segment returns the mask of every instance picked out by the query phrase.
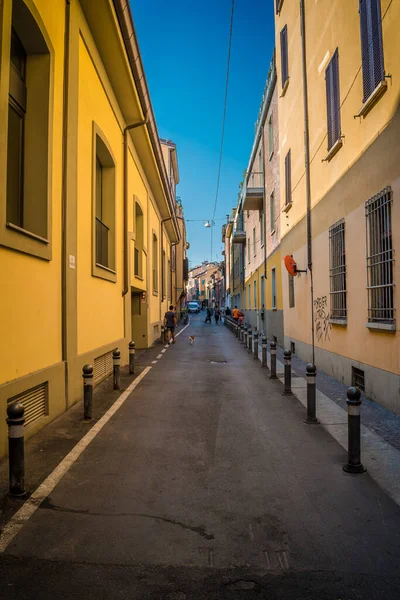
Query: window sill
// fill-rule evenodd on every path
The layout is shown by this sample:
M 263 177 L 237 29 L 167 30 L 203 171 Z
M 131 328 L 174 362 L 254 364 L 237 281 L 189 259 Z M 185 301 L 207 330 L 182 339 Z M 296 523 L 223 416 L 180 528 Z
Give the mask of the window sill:
M 275 229 L 271 230 L 270 234 L 271 236 L 275 234 Z
M 109 281 L 115 284 L 117 280 L 116 271 L 112 269 L 102 265 L 94 261 L 92 269 L 92 276 Z
M 144 278 L 142 276 L 135 274 L 134 275 L 134 276 L 136 279 L 140 279 L 138 280 L 144 281 Z
M 285 0 L 280 0 L 276 9 L 276 13 L 279 14 L 280 14 L 280 12 L 282 8 L 283 2 Z
M 288 77 L 284 85 L 283 86 L 282 91 L 280 97 L 280 98 L 284 97 L 288 88 L 289 84 L 289 79 Z
M 277 307 L 272 307 L 272 311 L 277 311 Z
M 269 160 L 270 162 L 274 154 L 274 151 L 272 151 L 269 155 Z
M 380 98 L 387 90 L 387 82 L 388 81 L 384 80 L 378 84 L 378 85 L 375 89 L 363 104 L 359 111 L 355 117 L 365 117 L 370 111 Z
M 0 229 L 0 245 L 37 258 L 49 261 L 52 261 L 52 247 L 51 240 L 38 235 L 12 223 L 3 221 L 3 225 Z
M 328 152 L 326 156 L 323 160 L 323 162 L 329 162 L 333 158 L 343 145 L 343 141 L 340 137 L 334 144 Z
M 384 323 L 366 322 L 366 327 L 371 330 L 381 331 L 396 332 L 396 324 L 394 323 Z
M 289 203 L 284 206 L 283 211 L 283 212 L 287 213 L 292 207 L 293 203 L 291 200 Z
M 158 291 L 154 291 L 154 289 L 152 292 L 153 296 L 158 296 Z
M 335 325 L 338 326 L 347 327 L 347 319 L 331 318 L 329 320 L 329 324 Z
M 20 227 L 12 223 L 8 222 L 6 224 L 7 228 L 11 229 L 21 234 L 36 240 L 37 241 L 44 244 L 49 244 L 49 240 L 38 235 L 30 231 Z

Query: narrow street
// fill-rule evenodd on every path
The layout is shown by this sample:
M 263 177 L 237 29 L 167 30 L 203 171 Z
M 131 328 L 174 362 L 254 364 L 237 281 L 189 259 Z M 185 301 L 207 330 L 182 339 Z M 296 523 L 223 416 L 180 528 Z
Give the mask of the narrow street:
M 342 472 L 346 452 L 321 427 L 303 425 L 304 409 L 296 397 L 283 397 L 281 381 L 269 381 L 268 375 L 222 324 L 204 324 L 204 313 L 192 317 L 189 327 L 182 331 L 175 344 L 167 348 L 160 345 L 144 354 L 144 363 L 152 368 L 11 542 L 0 560 L 0 597 L 9 599 L 110 598 L 189 600 L 207 598 L 336 599 L 394 599 L 400 597 L 400 509 L 368 475 L 352 476 Z M 195 334 L 195 344 L 189 344 L 189 335 Z

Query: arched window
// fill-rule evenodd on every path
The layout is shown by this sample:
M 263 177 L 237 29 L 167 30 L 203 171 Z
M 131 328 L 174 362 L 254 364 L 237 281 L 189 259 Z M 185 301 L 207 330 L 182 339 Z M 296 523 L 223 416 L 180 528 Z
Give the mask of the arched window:
M 158 293 L 158 242 L 157 237 L 154 232 L 153 234 L 152 241 L 152 263 L 153 285 L 153 291 L 154 293 Z
M 13 0 L 10 52 L 10 69 L 8 107 L 7 152 L 7 180 L 6 223 L 8 232 L 5 236 L 6 246 L 10 235 L 11 246 L 35 255 L 50 259 L 51 253 L 49 242 L 51 237 L 49 213 L 50 195 L 49 161 L 51 157 L 50 140 L 50 80 L 51 58 L 49 46 L 40 27 L 23 0 Z M 30 244 L 26 249 L 23 244 Z
M 134 275 L 138 277 L 142 278 L 143 274 L 142 268 L 143 260 L 143 235 L 144 231 L 143 218 L 143 212 L 138 202 L 135 202 L 135 236 L 134 259 Z

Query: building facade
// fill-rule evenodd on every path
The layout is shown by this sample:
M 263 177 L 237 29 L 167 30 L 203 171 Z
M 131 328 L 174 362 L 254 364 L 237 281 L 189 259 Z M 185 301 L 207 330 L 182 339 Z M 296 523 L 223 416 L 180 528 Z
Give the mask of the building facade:
M 165 291 L 172 246 L 180 241 L 174 194 L 164 162 L 129 6 L 121 0 L 72 0 L 68 3 L 61 0 L 3 0 L 0 5 L 1 50 L 0 59 L 0 268 L 1 302 L 0 318 L 3 343 L 0 350 L 0 403 L 5 418 L 7 404 L 19 399 L 25 404 L 27 437 L 82 398 L 82 366 L 93 364 L 95 385 L 112 371 L 112 349 L 119 347 L 123 362 L 127 362 L 129 340 L 134 339 L 138 348 L 150 346 L 160 335 L 160 326 L 172 292 Z M 0 456 L 6 452 L 6 418 L 0 419 Z
M 281 215 L 281 254 L 294 257 L 299 269 L 308 271 L 293 278 L 286 274 L 283 278 L 285 345 L 292 348 L 304 360 L 313 361 L 313 339 L 316 366 L 348 385 L 356 383 L 369 397 L 400 413 L 399 383 L 400 363 L 397 317 L 400 301 L 397 292 L 400 270 L 396 256 L 399 251 L 400 137 L 398 31 L 400 23 L 400 4 L 389 0 L 363 0 L 343 6 L 338 3 L 329 3 L 280 0 L 276 5 L 276 42 L 280 65 L 278 69 L 280 162 L 282 188 Z

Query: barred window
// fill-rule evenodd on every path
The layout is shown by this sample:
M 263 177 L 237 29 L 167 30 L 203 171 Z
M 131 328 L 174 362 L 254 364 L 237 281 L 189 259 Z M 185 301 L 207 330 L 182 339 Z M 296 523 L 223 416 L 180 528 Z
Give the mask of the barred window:
M 339 67 L 338 50 L 337 48 L 326 70 L 325 78 L 326 80 L 327 116 L 328 148 L 329 151 L 341 137 L 340 108 L 339 75 Z
M 289 150 L 285 157 L 285 201 L 286 205 L 287 205 L 291 204 L 292 200 L 291 179 L 291 151 Z
M 367 252 L 367 279 L 368 301 L 368 322 L 389 323 L 395 322 L 393 270 L 394 254 L 392 240 L 392 189 L 388 187 L 366 202 L 365 206 L 366 214 Z
M 383 81 L 385 77 L 384 68 L 384 62 L 382 38 L 381 9 L 380 0 L 360 0 L 359 8 L 360 18 L 361 46 L 362 53 L 363 99 L 364 103 L 372 93 L 379 83 Z
M 281 55 L 281 70 L 282 88 L 285 88 L 286 83 L 289 79 L 288 56 L 288 42 L 287 25 L 285 25 L 280 33 Z
M 345 234 L 345 221 L 342 219 L 330 227 L 329 232 L 329 246 L 330 268 L 330 318 L 335 319 L 347 320 L 346 278 Z

